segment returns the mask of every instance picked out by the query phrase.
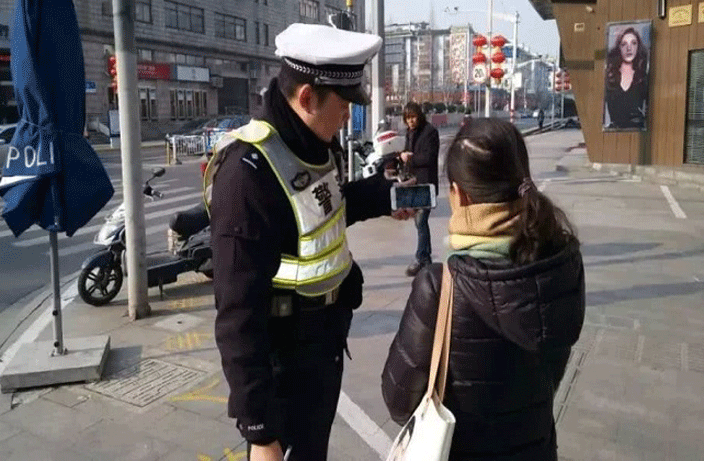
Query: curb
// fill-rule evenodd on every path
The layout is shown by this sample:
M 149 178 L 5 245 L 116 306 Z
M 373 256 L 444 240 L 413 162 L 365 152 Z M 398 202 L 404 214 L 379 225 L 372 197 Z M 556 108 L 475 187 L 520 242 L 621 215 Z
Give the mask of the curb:
M 566 157 L 575 156 L 574 154 L 564 156 L 557 162 L 555 167 L 556 171 L 567 173 L 581 171 L 593 171 L 606 173 L 631 179 L 650 182 L 656 184 L 677 186 L 685 188 L 691 188 L 704 192 L 704 168 L 699 169 L 702 171 L 689 171 L 691 168 L 670 168 L 658 166 L 647 166 L 639 165 L 590 162 L 585 152 L 584 157 L 584 162 L 580 164 L 570 164 L 564 161 Z
M 92 145 L 93 149 L 97 152 L 106 152 L 104 153 L 119 152 L 121 147 L 111 147 L 110 144 L 95 144 L 97 145 Z M 160 147 L 165 145 L 165 140 L 157 140 L 155 141 L 146 141 L 141 143 L 141 148 Z

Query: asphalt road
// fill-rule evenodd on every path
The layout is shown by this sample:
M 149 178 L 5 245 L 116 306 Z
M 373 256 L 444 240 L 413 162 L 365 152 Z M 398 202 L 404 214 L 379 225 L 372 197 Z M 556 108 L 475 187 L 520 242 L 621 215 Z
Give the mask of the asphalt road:
M 0 305 L 0 344 L 4 341 L 9 331 L 18 324 L 23 304 L 18 302 L 29 295 L 47 287 L 50 282 L 49 238 L 47 232 L 35 226 L 29 229 L 18 238 L 14 237 L 4 221 L 0 220 Z M 166 173 L 163 177 L 155 179 L 151 184 L 164 195 L 161 200 L 145 201 L 146 230 L 148 251 L 166 248 L 166 231 L 170 217 L 177 211 L 186 209 L 200 202 L 202 187 L 198 157 L 183 158 L 183 165 L 166 167 Z M 109 203 L 85 226 L 72 237 L 59 236 L 59 251 L 60 273 L 62 278 L 79 271 L 83 260 L 101 248 L 93 243 L 93 239 L 108 214 L 122 202 L 121 162 L 118 151 L 99 152 L 115 189 L 115 194 Z M 163 148 L 148 148 L 143 150 L 143 181 L 149 178 L 152 167 L 164 166 L 165 156 Z

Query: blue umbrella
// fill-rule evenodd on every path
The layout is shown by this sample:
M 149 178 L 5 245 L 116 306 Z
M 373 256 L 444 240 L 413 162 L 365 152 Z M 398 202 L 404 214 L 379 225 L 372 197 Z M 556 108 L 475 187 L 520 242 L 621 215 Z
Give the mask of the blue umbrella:
M 50 232 L 51 256 L 51 275 L 54 292 L 54 356 L 68 353 L 63 346 L 57 232 L 65 232 L 69 237 L 89 221 L 112 197 L 114 190 L 107 174 L 98 156 L 82 135 L 85 122 L 85 72 L 81 41 L 77 18 L 72 0 L 16 0 L 11 33 L 11 70 L 20 119 L 10 146 L 0 182 L 0 195 L 6 200 L 2 215 L 16 238 L 34 223 Z
M 70 236 L 87 223 L 112 197 L 114 190 L 107 174 L 98 156 L 82 135 L 85 122 L 85 76 L 81 41 L 77 19 L 72 0 L 18 0 L 15 6 L 11 39 L 11 68 L 16 99 L 21 119 L 11 142 L 0 185 L 0 195 L 6 200 L 2 215 L 12 232 L 18 236 L 35 223 L 46 230 L 65 233 Z

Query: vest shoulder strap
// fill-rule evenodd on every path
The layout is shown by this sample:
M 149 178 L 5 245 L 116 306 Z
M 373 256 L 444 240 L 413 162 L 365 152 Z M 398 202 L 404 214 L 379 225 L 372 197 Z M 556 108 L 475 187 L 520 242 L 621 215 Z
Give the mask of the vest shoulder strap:
M 243 142 L 251 144 L 259 144 L 268 138 L 275 130 L 271 125 L 266 122 L 259 120 L 251 120 L 249 123 L 229 133 L 228 135 Z

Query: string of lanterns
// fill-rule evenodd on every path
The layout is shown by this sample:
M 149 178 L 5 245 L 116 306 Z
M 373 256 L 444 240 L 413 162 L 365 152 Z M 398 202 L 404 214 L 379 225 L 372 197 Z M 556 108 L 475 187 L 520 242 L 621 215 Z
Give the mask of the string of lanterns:
M 492 37 L 490 41 L 483 35 L 477 35 L 471 40 L 477 51 L 472 57 L 472 61 L 474 65 L 475 72 L 474 73 L 475 79 L 478 83 L 486 80 L 488 70 L 488 76 L 495 79 L 498 84 L 506 73 L 500 65 L 505 62 L 506 58 L 502 50 L 507 41 L 507 39 L 501 35 L 496 35 Z M 495 48 L 489 59 L 481 49 L 489 44 Z M 497 66 L 491 66 L 492 62 Z

